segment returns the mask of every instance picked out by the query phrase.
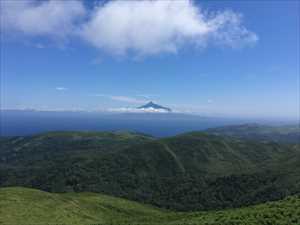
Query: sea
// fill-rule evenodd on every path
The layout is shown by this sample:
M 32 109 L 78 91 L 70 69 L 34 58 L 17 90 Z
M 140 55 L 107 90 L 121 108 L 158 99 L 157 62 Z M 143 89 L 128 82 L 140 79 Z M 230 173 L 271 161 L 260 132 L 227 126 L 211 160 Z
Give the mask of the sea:
M 127 131 L 143 133 L 157 137 L 165 137 L 193 131 L 202 131 L 208 128 L 249 123 L 271 123 L 271 121 L 252 119 L 238 118 L 208 117 L 190 114 L 168 113 L 105 113 L 101 112 L 69 111 L 46 111 L 24 110 L 0 110 L 0 136 L 18 136 L 31 135 L 51 131 Z

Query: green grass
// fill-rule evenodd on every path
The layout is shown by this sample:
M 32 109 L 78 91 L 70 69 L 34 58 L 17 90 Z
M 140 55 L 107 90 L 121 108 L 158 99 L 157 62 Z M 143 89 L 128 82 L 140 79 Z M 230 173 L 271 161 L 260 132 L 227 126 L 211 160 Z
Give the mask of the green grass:
M 173 212 L 134 202 L 122 199 L 94 193 L 73 193 L 59 194 L 49 193 L 33 189 L 17 187 L 9 188 L 0 188 L 0 225 L 32 225 L 36 224 L 40 225 L 49 224 L 80 225 L 102 224 L 103 225 L 135 225 L 142 224 L 153 225 L 155 224 L 176 225 L 252 225 L 266 224 L 287 225 L 300 225 L 300 196 L 292 196 L 280 201 L 266 203 L 260 205 L 236 209 L 217 211 L 187 213 L 177 212 Z

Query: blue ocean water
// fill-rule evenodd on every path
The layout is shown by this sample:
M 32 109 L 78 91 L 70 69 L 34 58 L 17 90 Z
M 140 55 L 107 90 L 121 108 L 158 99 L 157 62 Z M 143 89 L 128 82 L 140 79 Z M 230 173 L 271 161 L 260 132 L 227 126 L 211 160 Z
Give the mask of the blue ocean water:
M 113 114 L 94 112 L 58 112 L 11 110 L 0 111 L 1 118 L 0 119 L 1 136 L 10 136 L 29 135 L 43 132 L 52 131 L 114 131 L 123 130 L 143 133 L 158 137 L 170 136 L 191 131 L 199 131 L 214 127 L 252 122 L 251 120 L 243 119 L 216 118 L 210 117 L 204 117 L 193 115 L 169 113 L 133 113 Z

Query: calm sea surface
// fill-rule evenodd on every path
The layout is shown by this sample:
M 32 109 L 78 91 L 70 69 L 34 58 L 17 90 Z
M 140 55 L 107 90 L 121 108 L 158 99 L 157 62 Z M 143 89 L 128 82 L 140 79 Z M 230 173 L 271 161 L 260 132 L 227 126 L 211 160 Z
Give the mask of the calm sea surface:
M 198 131 L 213 127 L 252 122 L 258 122 L 243 119 L 210 118 L 192 115 L 168 113 L 166 114 L 154 113 L 139 113 L 109 114 L 90 112 L 49 112 L 4 110 L 6 111 L 1 111 L 1 122 L 0 126 L 1 130 L 1 136 L 29 135 L 49 131 L 66 131 L 70 130 L 77 131 L 111 131 L 124 130 L 144 133 L 159 137 L 169 136 L 191 131 Z

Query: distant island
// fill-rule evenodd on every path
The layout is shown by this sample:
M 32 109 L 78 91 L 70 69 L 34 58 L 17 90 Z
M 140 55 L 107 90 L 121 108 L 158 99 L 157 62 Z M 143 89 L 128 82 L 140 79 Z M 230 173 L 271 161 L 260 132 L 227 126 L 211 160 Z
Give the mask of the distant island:
M 171 112 L 173 111 L 169 108 L 153 103 L 155 102 L 150 101 L 150 102 L 137 108 L 138 109 L 147 111 L 160 112 Z

